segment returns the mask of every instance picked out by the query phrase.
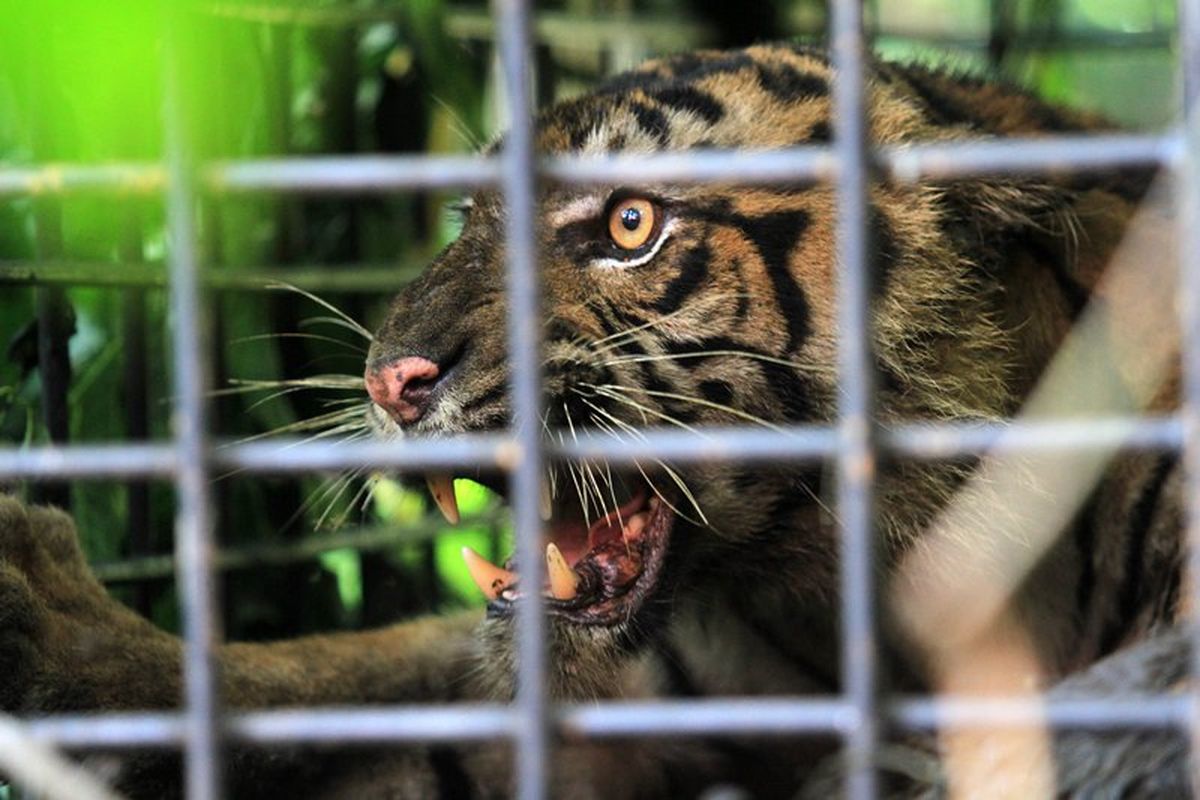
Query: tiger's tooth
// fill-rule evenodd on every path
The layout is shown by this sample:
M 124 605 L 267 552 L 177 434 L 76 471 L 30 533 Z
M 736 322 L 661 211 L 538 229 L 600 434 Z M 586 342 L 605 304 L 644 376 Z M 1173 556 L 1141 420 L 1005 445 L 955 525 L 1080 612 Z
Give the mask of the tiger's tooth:
M 576 596 L 578 588 L 579 577 L 571 568 L 566 561 L 561 552 L 554 543 L 550 541 L 546 548 L 546 561 L 551 593 L 553 597 L 559 600 L 570 600 Z
M 550 487 L 547 482 L 542 482 L 540 496 L 540 515 L 543 522 L 548 522 L 552 519 L 553 511 L 553 502 Z
M 647 521 L 648 514 L 643 512 L 630 517 L 623 529 L 624 538 L 628 539 L 631 538 L 636 539 L 642 532 Z
M 460 516 L 454 491 L 453 480 L 451 476 L 440 474 L 426 476 L 427 486 L 435 502 L 446 521 L 453 525 L 459 524 Z
M 462 556 L 472 579 L 489 600 L 494 600 L 503 592 L 518 581 L 518 575 L 493 564 L 469 547 L 462 547 Z

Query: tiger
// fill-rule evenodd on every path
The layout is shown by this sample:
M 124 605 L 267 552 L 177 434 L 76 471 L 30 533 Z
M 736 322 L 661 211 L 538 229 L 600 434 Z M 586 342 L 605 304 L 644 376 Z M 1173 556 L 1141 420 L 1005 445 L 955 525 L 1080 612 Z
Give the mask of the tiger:
M 743 425 L 774 430 L 835 422 L 839 403 L 837 195 L 828 183 L 569 185 L 546 179 L 539 186 L 533 221 L 543 299 L 543 420 L 513 420 L 507 352 L 504 230 L 511 220 L 499 189 L 479 189 L 462 204 L 462 232 L 392 302 L 370 345 L 365 367 L 364 424 L 399 449 L 409 441 L 538 424 L 550 443 L 581 433 L 633 441 L 648 429 L 676 429 L 701 438 L 707 426 Z M 589 460 L 548 465 L 542 492 L 547 581 L 543 587 L 522 586 L 519 565 L 463 552 L 487 609 L 408 621 L 383 630 L 220 647 L 220 691 L 229 708 L 512 700 L 516 690 L 515 613 L 527 592 L 543 594 L 549 647 L 545 690 L 554 702 L 702 697 L 827 695 L 841 690 L 839 526 L 835 473 L 828 463 L 671 463 L 649 459 L 629 469 Z M 999 424 L 1017 417 L 1088 307 L 1118 302 L 1102 278 L 1155 178 L 1150 167 L 1100 172 L 870 183 L 868 202 L 871 337 L 878 386 L 875 424 L 882 429 L 918 423 Z M 1167 633 L 1186 611 L 1181 584 L 1181 465 L 1175 453 L 1129 451 L 1116 455 L 1022 580 L 1010 609 L 1037 669 L 1035 690 L 1058 685 L 1122 691 L 1107 657 L 1144 665 L 1146 691 L 1182 681 L 1187 645 Z M 0 708 L 12 713 L 173 707 L 181 695 L 181 643 L 112 600 L 88 570 L 69 516 L 9 499 L 0 503 Z M 782 43 L 660 57 L 536 115 L 536 152 L 570 156 L 772 150 L 832 142 L 834 65 L 819 47 Z M 833 737 L 711 737 L 557 742 L 551 762 L 550 793 L 560 797 L 685 797 L 723 785 L 763 797 L 793 797 L 838 758 Z M 227 781 L 236 795 L 505 797 L 515 792 L 511 748 L 503 743 L 328 751 L 231 749 Z M 945 70 L 871 58 L 865 74 L 866 117 L 871 145 L 891 148 L 1110 130 L 1100 116 L 1046 104 L 1022 89 Z M 877 465 L 874 520 L 880 586 L 895 580 L 909 557 L 929 552 L 930 529 L 989 463 L 985 455 L 941 460 L 888 457 Z M 908 640 L 904 623 L 884 602 L 880 635 L 882 682 L 891 691 L 922 692 L 938 684 L 940 664 Z M 123 753 L 114 785 L 135 798 L 179 793 L 178 762 L 152 753 Z M 504 476 L 481 469 L 428 477 L 429 492 L 450 521 L 458 518 L 452 480 L 469 477 L 504 492 Z M 1102 773 L 1080 768 L 1079 753 L 1103 753 L 1104 737 L 1057 741 L 1076 758 L 1074 771 L 1061 767 L 1053 791 L 1067 795 Z M 1172 758 L 1120 760 L 1146 786 L 1180 785 L 1178 747 Z M 1139 410 L 1168 414 L 1177 406 L 1178 367 L 1156 377 Z M 938 780 L 910 772 L 885 784 L 939 795 Z M 922 739 L 915 751 L 937 768 L 939 745 Z M 986 543 L 993 520 L 971 518 Z

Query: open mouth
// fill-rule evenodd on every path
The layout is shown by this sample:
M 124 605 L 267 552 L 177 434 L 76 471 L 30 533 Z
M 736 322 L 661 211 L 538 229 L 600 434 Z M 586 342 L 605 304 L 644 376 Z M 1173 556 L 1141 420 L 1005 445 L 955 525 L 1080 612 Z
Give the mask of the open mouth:
M 609 625 L 630 620 L 658 585 L 676 515 L 669 500 L 661 497 L 644 477 L 613 481 L 608 499 L 601 510 L 583 507 L 585 502 L 567 492 L 552 499 L 550 492 L 544 492 L 541 505 L 546 564 L 546 581 L 540 589 L 548 612 L 581 624 Z M 489 613 L 497 616 L 512 615 L 516 603 L 530 590 L 521 581 L 518 567 L 510 558 L 504 567 L 496 566 L 468 547 L 463 549 L 463 557 L 473 580 L 489 601 Z M 451 476 L 431 476 L 427 478 L 428 489 L 445 518 L 453 524 L 459 517 Z

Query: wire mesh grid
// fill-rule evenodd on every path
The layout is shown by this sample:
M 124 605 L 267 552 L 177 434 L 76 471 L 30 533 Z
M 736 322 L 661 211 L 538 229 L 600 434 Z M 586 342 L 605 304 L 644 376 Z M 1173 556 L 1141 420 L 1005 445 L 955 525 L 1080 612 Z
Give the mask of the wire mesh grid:
M 0 452 L 0 478 L 161 477 L 173 480 L 179 501 L 175 537 L 177 577 L 183 595 L 185 699 L 181 712 L 63 716 L 27 720 L 21 727 L 31 738 L 69 747 L 183 747 L 188 797 L 199 800 L 219 797 L 223 741 L 263 744 L 353 742 L 397 743 L 509 739 L 514 742 L 518 795 L 529 800 L 546 796 L 548 749 L 556 732 L 586 737 L 835 733 L 847 746 L 846 794 L 854 799 L 878 797 L 876 757 L 881 726 L 927 729 L 939 724 L 998 727 L 1034 723 L 1093 730 L 1174 728 L 1200 734 L 1200 695 L 1055 701 L 882 698 L 877 694 L 872 538 L 873 464 L 881 452 L 930 459 L 988 452 L 1121 447 L 1182 451 L 1186 467 L 1192 608 L 1200 605 L 1200 133 L 1194 112 L 1200 73 L 1200 0 L 1180 0 L 1178 40 L 1184 103 L 1182 124 L 1163 135 L 1114 135 L 868 149 L 865 129 L 863 23 L 859 2 L 832 2 L 829 37 L 837 78 L 834 89 L 835 130 L 832 145 L 749 154 L 682 153 L 590 159 L 536 159 L 530 110 L 530 12 L 528 0 L 495 0 L 493 11 L 511 128 L 498 157 L 346 157 L 263 160 L 197 166 L 187 151 L 171 37 L 179 35 L 181 11 L 167 13 L 166 164 L 0 168 L 0 195 L 38 196 L 93 189 L 125 195 L 165 192 L 170 233 L 169 278 L 175 398 L 174 439 L 166 444 L 26 448 Z M 624 442 L 585 436 L 567 446 L 540 442 L 535 427 L 395 448 L 379 443 L 267 442 L 212 448 L 205 416 L 206 373 L 194 209 L 199 192 L 367 192 L 431 187 L 499 187 L 509 210 L 507 240 L 513 403 L 516 418 L 535 419 L 539 410 L 538 301 L 532 209 L 538 175 L 570 183 L 648 181 L 765 183 L 831 180 L 837 187 L 840 408 L 836 425 L 794 425 L 779 432 L 713 429 L 702 440 L 679 432 L 648 432 L 644 440 Z M 519 689 L 515 703 L 222 713 L 215 684 L 214 657 L 221 635 L 217 607 L 210 476 L 220 467 L 261 474 L 366 466 L 410 470 L 489 465 L 509 472 L 519 560 L 540 568 L 539 477 L 544 459 L 588 457 L 628 464 L 650 455 L 683 463 L 727 459 L 749 461 L 836 459 L 842 540 L 843 688 L 839 697 L 625 702 L 551 708 L 545 694 L 545 622 L 536 592 L 519 610 Z M 1152 165 L 1164 167 L 1178 176 L 1184 395 L 1177 415 L 1015 423 L 1007 426 L 907 425 L 881 432 L 873 425 L 867 236 L 868 181 L 878 178 L 901 182 L 992 174 L 1027 174 Z

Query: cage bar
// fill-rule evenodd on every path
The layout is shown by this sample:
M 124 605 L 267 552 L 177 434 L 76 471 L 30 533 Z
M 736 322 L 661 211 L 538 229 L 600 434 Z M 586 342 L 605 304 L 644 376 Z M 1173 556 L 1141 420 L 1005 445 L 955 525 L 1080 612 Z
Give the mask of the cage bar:
M 883 174 L 896 181 L 941 180 L 993 174 L 1024 174 L 1080 172 L 1102 168 L 1173 166 L 1181 157 L 1184 146 L 1182 131 L 1174 130 L 1159 134 L 1125 133 L 1056 136 L 1051 139 L 1026 138 L 882 147 L 871 156 Z M 467 188 L 499 185 L 501 166 L 497 158 L 454 156 L 312 156 L 304 157 L 217 162 L 203 170 L 205 190 L 228 193 L 269 191 L 318 193 L 379 192 L 425 188 Z M 791 148 L 750 152 L 707 150 L 639 155 L 561 156 L 541 158 L 539 169 L 548 178 L 570 184 L 612 184 L 634 182 L 765 184 L 837 180 L 838 154 L 824 145 L 802 145 Z M 156 164 L 102 166 L 68 164 L 42 167 L 0 167 L 0 197 L 38 196 L 88 191 L 135 195 L 162 191 L 167 178 Z
M 186 10 L 171 6 L 165 13 L 165 126 L 168 180 L 166 210 L 170 247 L 168 255 L 170 283 L 172 387 L 174 394 L 174 445 L 177 452 L 174 475 L 178 505 L 175 527 L 175 545 L 184 637 L 185 783 L 188 800 L 216 800 L 221 794 L 222 755 L 219 748 L 216 649 L 220 640 L 220 624 L 213 568 L 213 513 L 208 462 L 209 452 L 206 410 L 208 392 L 207 333 L 199 294 L 195 192 L 193 186 L 193 167 L 183 97 L 184 72 L 180 52 L 185 42 Z
M 807 698 L 721 698 L 603 703 L 599 705 L 568 705 L 559 707 L 552 717 L 554 728 L 566 736 L 592 738 L 737 735 L 813 736 L 843 733 L 856 724 L 856 709 L 841 698 L 820 696 Z M 508 706 L 492 704 L 458 704 L 357 708 L 311 708 L 228 713 L 224 728 L 230 739 L 262 746 L 350 740 L 359 743 L 471 741 L 507 737 L 520 725 L 520 717 Z M 1047 701 L 1025 698 L 964 698 L 898 697 L 883 705 L 881 715 L 901 729 L 926 732 L 942 726 L 961 728 L 1001 728 L 1045 725 L 1055 730 L 1110 731 L 1129 729 L 1148 731 L 1186 730 L 1190 727 L 1191 698 L 1183 694 L 1160 694 L 1135 697 L 1096 696 Z M 110 712 L 102 714 L 53 715 L 25 720 L 22 727 L 35 739 L 70 748 L 180 748 L 187 739 L 185 714 Z
M 871 343 L 868 226 L 869 134 L 866 112 L 862 7 L 859 0 L 832 0 L 830 7 L 830 49 L 835 71 L 832 90 L 833 145 L 839 164 L 836 187 L 837 217 L 836 239 L 837 259 L 838 400 L 837 505 L 841 538 L 838 554 L 841 570 L 841 691 L 855 714 L 845 734 L 843 791 L 850 800 L 873 800 L 878 794 L 876 760 L 879 721 L 877 708 L 873 523 L 874 441 L 874 366 Z
M 879 449 L 905 456 L 933 460 L 997 453 L 1109 449 L 1115 446 L 1148 450 L 1175 450 L 1183 444 L 1182 422 L 1177 415 L 1050 420 L 1025 420 L 1014 423 L 910 423 L 879 431 Z M 280 438 L 267 441 L 221 444 L 211 453 L 213 464 L 251 474 L 289 474 L 371 467 L 409 471 L 443 468 L 483 467 L 508 470 L 520 460 L 521 446 L 504 434 L 474 434 L 431 441 L 407 441 L 403 447 L 380 441 L 340 442 Z M 579 430 L 575 441 L 545 445 L 552 457 L 600 459 L 626 465 L 658 457 L 684 463 L 733 460 L 749 463 L 818 460 L 834 456 L 839 449 L 836 428 L 822 425 L 797 425 L 768 428 L 700 427 L 693 433 L 667 429 L 648 429 L 635 438 L 618 439 Z M 164 444 L 132 444 L 128 445 L 74 445 L 67 447 L 0 448 L 0 479 L 171 477 L 177 463 L 176 452 Z
M 515 431 L 511 432 L 520 453 L 510 477 L 512 512 L 516 537 L 516 556 L 525 585 L 542 586 L 544 573 L 539 502 L 542 477 L 541 428 L 535 421 L 541 419 L 541 352 L 540 279 L 537 260 L 534 135 L 532 111 L 531 26 L 528 0 L 494 0 L 492 7 L 498 35 L 499 56 L 509 128 L 501 149 L 502 185 L 507 215 L 505 230 L 508 312 L 508 343 L 511 372 L 510 387 Z M 516 623 L 518 661 L 516 706 L 521 720 L 516 733 L 516 794 L 523 800 L 539 800 L 546 795 L 548 753 L 546 681 L 546 625 L 540 592 L 532 590 L 518 607 Z

